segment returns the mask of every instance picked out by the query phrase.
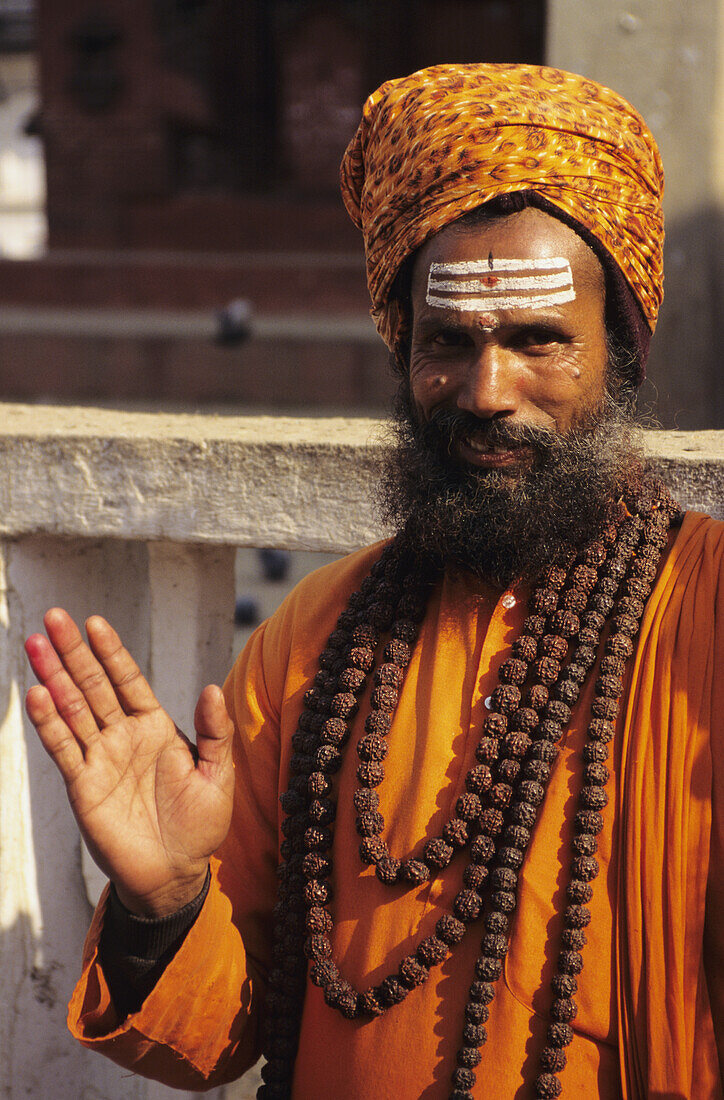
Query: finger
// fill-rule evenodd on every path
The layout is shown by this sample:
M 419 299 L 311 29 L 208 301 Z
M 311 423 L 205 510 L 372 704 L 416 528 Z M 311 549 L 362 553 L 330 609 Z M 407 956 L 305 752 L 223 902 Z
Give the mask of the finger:
M 126 714 L 137 714 L 159 709 L 159 704 L 151 688 L 131 655 L 123 645 L 119 635 L 105 619 L 96 615 L 88 619 L 85 625 L 91 650 L 107 674 L 116 695 Z
M 73 619 L 62 608 L 52 608 L 45 614 L 44 621 L 48 637 L 67 672 L 85 699 L 98 724 L 106 725 L 119 721 L 125 717 L 116 693 L 104 669 L 85 642 Z
M 54 708 L 71 733 L 82 741 L 84 748 L 98 735 L 98 727 L 94 717 L 85 699 L 65 669 L 57 653 L 49 641 L 42 635 L 36 634 L 29 637 L 25 644 L 25 649 L 34 673 L 51 698 Z
M 199 757 L 199 767 L 217 778 L 231 765 L 232 744 L 234 728 L 227 711 L 223 694 L 217 685 L 209 685 L 202 691 L 197 704 L 194 718 L 197 737 L 197 746 Z
M 69 728 L 59 715 L 49 691 L 44 686 L 34 686 L 27 692 L 25 705 L 28 716 L 35 728 L 43 746 L 53 760 L 67 783 L 73 780 L 82 766 L 84 759 L 81 747 Z
M 36 633 L 28 637 L 25 644 L 25 650 L 34 673 L 40 683 L 44 683 L 57 673 L 63 666 L 54 647 L 44 635 Z

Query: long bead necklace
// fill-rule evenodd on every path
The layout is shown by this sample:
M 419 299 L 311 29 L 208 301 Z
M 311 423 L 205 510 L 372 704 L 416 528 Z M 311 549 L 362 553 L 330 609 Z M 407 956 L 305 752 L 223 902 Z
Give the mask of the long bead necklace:
M 592 882 L 598 873 L 597 838 L 603 826 L 601 811 L 609 800 L 605 788 L 610 774 L 605 766 L 622 690 L 624 665 L 632 649 L 674 512 L 665 497 L 646 517 L 634 515 L 624 521 L 615 545 L 590 593 L 565 678 L 559 680 L 555 693 L 568 708 L 575 705 L 588 669 L 595 663 L 601 633 L 624 575 L 623 596 L 618 601 L 596 684 L 584 757 L 584 783 L 580 793 L 563 931 L 557 969 L 552 981 L 553 997 L 546 1045 L 541 1054 L 541 1070 L 535 1081 L 536 1097 L 558 1097 L 562 1086 L 556 1075 L 566 1066 L 565 1049 L 574 1036 L 570 1025 L 576 1014 L 574 996 L 584 959 L 581 953 L 590 916 L 587 904 L 592 898 Z M 565 711 L 557 719 L 540 722 L 532 754 L 533 762 L 540 768 L 537 784 L 520 790 L 517 817 L 526 824 L 508 829 L 508 845 L 497 854 L 505 891 L 493 894 L 475 975 L 465 1010 L 464 1042 L 458 1053 L 450 1100 L 472 1100 L 475 1071 L 486 1036 L 484 1025 L 507 947 L 509 911 L 515 906 L 511 895 L 517 886 L 517 875 L 544 792 L 565 723 Z
M 289 1097 L 309 959 L 309 978 L 323 989 L 326 1002 L 347 1017 L 374 1017 L 405 998 L 446 957 L 485 910 L 485 931 L 465 1012 L 463 1043 L 457 1054 L 451 1098 L 471 1100 L 490 1003 L 507 948 L 510 916 L 517 902 L 517 879 L 562 735 L 587 673 L 595 662 L 603 628 L 611 614 L 623 577 L 626 581 L 595 688 L 567 906 L 548 1037 L 535 1087 L 537 1096 L 557 1096 L 575 1009 L 576 974 L 580 972 L 592 881 L 599 868 L 594 856 L 605 800 L 607 743 L 612 736 L 624 669 L 676 507 L 662 489 L 654 498 L 637 500 L 630 515 L 620 506 L 599 538 L 572 561 L 548 569 L 531 597 L 528 617 L 508 659 L 503 662 L 465 790 L 440 835 L 404 861 L 392 858 L 382 837 L 384 825 L 375 788 L 383 781 L 387 741 L 400 687 L 436 575 L 415 562 L 403 534 L 390 544 L 339 618 L 326 646 L 292 741 L 291 778 L 283 807 L 279 900 L 274 911 L 274 944 L 267 1002 L 266 1063 L 260 1097 Z M 441 872 L 457 849 L 469 848 L 470 859 L 452 909 L 393 973 L 376 986 L 358 993 L 340 974 L 332 959 L 330 901 L 332 827 L 336 812 L 333 777 L 340 766 L 358 701 L 374 663 L 380 633 L 390 633 L 377 671 L 364 733 L 359 743 L 358 789 L 354 796 L 362 862 L 373 865 L 380 882 L 417 884 Z

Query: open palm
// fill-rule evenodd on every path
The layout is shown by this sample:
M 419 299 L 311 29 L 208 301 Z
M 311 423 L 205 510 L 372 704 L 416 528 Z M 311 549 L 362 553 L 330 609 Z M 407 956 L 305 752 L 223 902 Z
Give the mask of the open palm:
M 68 613 L 56 608 L 45 614 L 46 637 L 34 634 L 27 640 L 26 651 L 40 685 L 29 689 L 25 709 L 63 777 L 72 809 L 90 851 L 102 871 L 112 879 L 122 901 L 135 913 L 159 917 L 182 906 L 199 892 L 204 880 L 209 857 L 225 838 L 230 823 L 234 783 L 231 756 L 232 726 L 219 688 L 211 686 L 203 691 L 196 709 L 197 746 L 195 750 L 160 705 L 115 631 L 105 620 L 95 615 L 86 624 L 88 646 Z

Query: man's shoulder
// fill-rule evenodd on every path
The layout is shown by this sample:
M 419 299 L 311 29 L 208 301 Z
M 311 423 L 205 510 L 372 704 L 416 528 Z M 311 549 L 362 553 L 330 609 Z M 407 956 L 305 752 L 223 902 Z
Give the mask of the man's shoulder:
M 677 561 L 700 561 L 709 560 L 714 564 L 724 565 L 724 522 L 707 514 L 694 511 L 686 511 L 682 523 L 672 548 L 672 553 Z
M 681 621 L 688 621 L 706 630 L 718 622 L 718 629 L 722 628 L 722 616 L 724 612 L 724 522 L 702 513 L 687 511 L 665 558 L 652 597 L 651 606 L 656 607 L 671 620 L 671 615 Z
M 291 591 L 276 610 L 255 632 L 235 661 L 227 685 L 230 692 L 246 692 L 245 684 L 250 676 L 257 684 L 257 690 L 263 692 L 277 710 L 286 696 L 298 690 L 302 682 L 307 682 L 318 668 L 317 660 L 351 595 L 360 585 L 383 550 L 387 542 L 382 541 L 349 554 L 308 574 Z
M 311 599 L 326 602 L 330 599 L 334 602 L 342 598 L 347 598 L 361 583 L 382 553 L 389 540 L 383 540 L 348 554 L 309 573 L 296 584 L 285 601 L 293 605 L 307 606 Z
M 311 572 L 298 582 L 268 621 L 267 630 L 273 632 L 277 630 L 288 636 L 301 632 L 307 634 L 329 633 L 333 629 L 337 617 L 345 607 L 351 595 L 360 585 L 383 550 L 388 540 L 384 540 L 346 555 Z

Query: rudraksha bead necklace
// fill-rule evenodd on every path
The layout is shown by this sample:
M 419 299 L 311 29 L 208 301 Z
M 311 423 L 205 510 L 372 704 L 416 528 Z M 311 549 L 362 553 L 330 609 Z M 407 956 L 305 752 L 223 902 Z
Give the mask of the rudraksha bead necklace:
M 622 688 L 623 666 L 630 652 L 676 507 L 664 490 L 619 510 L 601 536 L 572 562 L 546 570 L 530 601 L 530 613 L 502 668 L 466 787 L 440 837 L 426 843 L 422 851 L 404 861 L 392 858 L 381 835 L 384 828 L 375 788 L 382 782 L 389 730 L 403 677 L 436 575 L 416 562 L 403 534 L 388 546 L 342 614 L 320 658 L 320 665 L 292 740 L 291 781 L 282 801 L 283 811 L 279 899 L 274 911 L 274 944 L 267 1002 L 266 1059 L 259 1097 L 289 1097 L 306 981 L 307 958 L 311 960 L 310 979 L 323 989 L 326 1002 L 347 1017 L 372 1017 L 404 999 L 461 940 L 469 926 L 485 914 L 485 931 L 465 1012 L 463 1044 L 458 1053 L 451 1098 L 471 1100 L 490 1003 L 507 948 L 510 916 L 517 902 L 517 873 L 523 861 L 561 737 L 588 671 L 595 664 L 602 631 L 615 605 L 616 614 L 595 688 L 567 907 L 548 1038 L 536 1084 L 536 1096 L 557 1096 L 575 1009 L 576 974 L 581 970 L 591 884 L 599 866 L 594 859 L 608 775 L 605 761 Z M 374 864 L 380 882 L 415 885 L 443 870 L 457 848 L 469 848 L 470 858 L 452 912 L 441 916 L 435 928 L 383 983 L 360 993 L 341 977 L 332 959 L 330 901 L 332 826 L 337 811 L 332 776 L 339 769 L 359 696 L 365 688 L 382 632 L 389 632 L 371 696 L 371 707 L 359 745 L 358 789 L 354 796 L 362 862 Z M 625 577 L 624 596 L 614 600 Z
M 467 794 L 474 793 L 477 805 L 475 819 L 453 818 L 443 831 L 444 837 L 428 843 L 425 848 L 425 864 L 439 870 L 449 862 L 454 846 L 446 841 L 460 827 L 458 847 L 465 847 L 476 832 L 470 850 L 471 862 L 463 874 L 463 886 L 453 902 L 453 914 L 441 917 L 433 934 L 421 942 L 414 954 L 403 959 L 398 972 L 388 976 L 381 984 L 358 995 L 337 973 L 330 961 L 331 945 L 327 932 L 306 941 L 306 950 L 313 963 L 309 978 L 324 989 L 326 1001 L 347 1015 L 375 1015 L 393 1003 L 399 1003 L 414 987 L 409 978 L 414 972 L 417 985 L 427 976 L 430 966 L 440 963 L 462 938 L 467 926 L 480 917 L 489 864 L 496 851 L 496 838 L 502 827 L 504 812 L 510 802 L 515 778 L 531 741 L 526 729 L 534 730 L 540 715 L 532 708 L 521 708 L 522 697 L 519 688 L 504 681 L 490 697 L 494 709 L 485 721 L 476 758 L 487 763 L 476 765 L 466 780 Z M 523 629 L 534 639 L 537 631 L 548 643 L 546 647 L 564 656 L 569 644 L 558 634 L 548 633 L 552 628 L 569 633 L 576 626 L 569 608 L 558 609 L 558 592 L 566 578 L 566 570 L 549 570 L 531 602 L 533 606 L 548 613 L 529 616 Z M 548 688 L 535 682 L 530 689 L 533 699 L 550 720 L 570 713 L 566 705 L 548 697 Z M 501 868 L 493 874 L 493 898 L 507 905 L 511 871 Z M 561 662 L 545 657 L 547 673 L 556 665 L 555 675 L 548 676 L 548 683 L 555 687 L 561 674 Z M 496 978 L 500 962 L 491 958 L 478 968 Z M 514 728 L 508 733 L 508 717 L 515 714 L 522 729 Z M 486 768 L 491 782 L 480 785 L 481 768 Z M 373 782 L 378 783 L 384 778 L 381 766 Z M 546 762 L 527 766 L 540 772 Z M 524 789 L 530 798 L 534 797 L 532 783 Z M 366 853 L 364 840 L 361 846 L 364 860 Z M 615 536 L 616 528 L 612 526 L 610 538 Z M 580 569 L 575 577 L 580 582 Z
M 609 777 L 605 764 L 622 693 L 624 664 L 633 651 L 633 644 L 671 522 L 679 510 L 663 495 L 648 516 L 634 515 L 624 521 L 611 554 L 590 593 L 565 680 L 559 680 L 555 693 L 567 708 L 574 706 L 587 671 L 595 662 L 605 618 L 612 611 L 623 573 L 625 595 L 619 600 L 595 688 L 584 758 L 584 781 L 575 822 L 577 829 L 558 968 L 552 982 L 554 996 L 546 1046 L 541 1055 L 541 1070 L 535 1082 L 536 1097 L 560 1096 L 561 1086 L 556 1074 L 566 1066 L 565 1048 L 574 1037 L 569 1023 L 575 1018 L 576 977 L 584 967 L 581 949 L 586 943 L 585 928 L 590 920 L 589 903 L 598 866 L 594 857 L 603 823 L 601 811 L 609 800 L 604 787 Z M 557 720 L 545 719 L 539 725 L 524 774 L 535 776 L 533 783 L 519 785 L 518 809 L 506 834 L 506 845 L 498 853 L 498 866 L 492 877 L 499 875 L 498 892 L 491 895 L 483 941 L 465 1011 L 464 1042 L 457 1055 L 450 1100 L 471 1100 L 476 1068 L 481 1059 L 479 1047 L 486 1041 L 485 1022 L 508 945 L 507 938 L 509 915 L 516 903 L 517 874 L 528 844 L 567 717 L 563 710 Z

